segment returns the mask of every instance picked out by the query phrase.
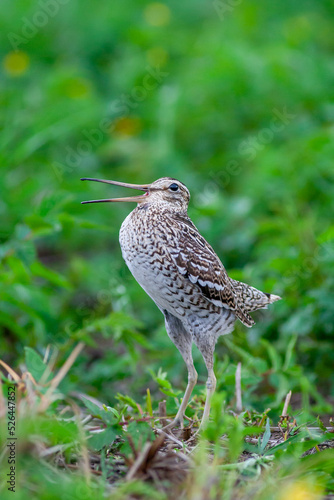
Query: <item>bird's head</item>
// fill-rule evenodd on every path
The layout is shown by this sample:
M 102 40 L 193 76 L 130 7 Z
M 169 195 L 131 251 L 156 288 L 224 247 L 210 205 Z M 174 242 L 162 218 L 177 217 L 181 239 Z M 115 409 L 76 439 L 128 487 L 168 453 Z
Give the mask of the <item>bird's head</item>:
M 179 211 L 187 211 L 188 204 L 190 199 L 190 194 L 188 188 L 181 182 L 176 179 L 168 177 L 163 177 L 150 184 L 137 185 L 115 181 L 91 178 L 83 178 L 80 180 L 87 180 L 100 182 L 139 190 L 144 191 L 146 194 L 123 198 L 100 199 L 98 200 L 82 201 L 83 204 L 89 203 L 110 202 L 135 202 L 139 204 L 160 204 L 169 206 L 172 209 Z

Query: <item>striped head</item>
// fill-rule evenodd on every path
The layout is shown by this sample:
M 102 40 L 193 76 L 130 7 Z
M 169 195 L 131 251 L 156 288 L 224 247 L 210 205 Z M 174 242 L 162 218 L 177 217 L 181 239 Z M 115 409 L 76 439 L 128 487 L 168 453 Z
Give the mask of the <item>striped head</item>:
M 139 204 L 148 204 L 161 205 L 172 210 L 186 213 L 190 198 L 190 193 L 187 187 L 181 182 L 176 179 L 169 177 L 163 177 L 149 184 L 138 185 L 106 180 L 90 178 L 84 178 L 81 180 L 88 180 L 111 184 L 140 190 L 145 192 L 145 194 L 131 197 L 94 200 L 82 202 L 83 203 L 112 202 L 135 202 Z

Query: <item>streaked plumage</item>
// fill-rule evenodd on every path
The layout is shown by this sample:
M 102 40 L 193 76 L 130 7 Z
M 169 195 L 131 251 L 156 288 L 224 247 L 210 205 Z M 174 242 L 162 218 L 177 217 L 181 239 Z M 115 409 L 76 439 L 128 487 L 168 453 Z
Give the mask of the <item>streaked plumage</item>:
M 216 381 L 213 371 L 213 353 L 218 336 L 232 332 L 236 318 L 249 328 L 255 323 L 249 313 L 258 309 L 264 308 L 281 297 L 264 293 L 244 283 L 230 279 L 223 265 L 213 249 L 201 235 L 187 214 L 190 193 L 185 185 L 176 179 L 166 177 L 144 186 L 122 185 L 146 191 L 145 195 L 129 198 L 106 200 L 102 201 L 138 201 L 138 206 L 125 218 L 120 231 L 120 242 L 123 258 L 135 278 L 164 314 L 167 332 L 185 360 L 188 370 L 188 386 L 182 403 L 175 420 L 172 424 L 183 423 L 184 412 L 197 378 L 192 359 L 191 348 L 193 341 L 202 353 L 208 370 L 208 395 L 203 416 L 203 421 L 209 416 L 210 398 L 215 389 Z M 107 181 L 112 184 L 120 184 L 113 181 Z

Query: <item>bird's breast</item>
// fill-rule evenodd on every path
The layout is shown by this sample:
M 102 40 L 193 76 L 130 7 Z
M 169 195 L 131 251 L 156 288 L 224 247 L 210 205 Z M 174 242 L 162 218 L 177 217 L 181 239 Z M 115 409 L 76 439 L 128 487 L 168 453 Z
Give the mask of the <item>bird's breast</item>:
M 166 244 L 163 229 L 156 227 L 158 225 L 144 216 L 139 217 L 132 212 L 124 221 L 121 227 L 119 239 L 123 257 L 127 265 L 137 281 L 142 286 L 152 279 L 159 280 L 161 273 L 163 262 L 167 268 L 165 246 Z
M 172 310 L 182 317 L 186 314 L 186 307 L 184 296 L 189 298 L 194 292 L 191 282 L 187 283 L 183 276 L 179 275 L 168 250 L 169 247 L 175 245 L 177 236 L 167 222 L 159 215 L 150 214 L 148 210 L 143 213 L 136 210 L 124 220 L 120 232 L 120 244 L 123 257 L 129 269 L 138 283 L 154 301 L 160 309 Z

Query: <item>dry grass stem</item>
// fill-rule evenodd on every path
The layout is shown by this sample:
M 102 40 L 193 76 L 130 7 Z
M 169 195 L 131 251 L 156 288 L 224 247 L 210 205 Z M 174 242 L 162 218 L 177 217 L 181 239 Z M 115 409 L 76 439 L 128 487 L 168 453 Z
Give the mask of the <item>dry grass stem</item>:
M 160 401 L 159 404 L 158 410 L 159 416 L 162 426 L 166 426 L 168 422 L 167 421 L 165 418 L 167 416 L 166 409 L 166 400 L 162 400 L 164 401 Z
M 69 370 L 84 346 L 84 342 L 79 342 L 66 361 L 57 374 L 52 380 L 49 388 L 42 400 L 38 411 L 45 411 L 51 402 L 51 397 L 54 391 L 65 376 Z
M 235 380 L 236 400 L 236 412 L 241 414 L 242 410 L 242 401 L 241 382 L 241 362 L 239 362 L 237 366 L 236 372 L 235 375 Z
M 286 397 L 282 413 L 282 416 L 285 417 L 289 414 L 287 412 L 288 410 L 288 406 L 289 406 L 292 394 L 292 391 L 290 390 Z
M 1 418 L 5 417 L 7 409 L 6 407 L 6 403 L 3 394 L 2 385 L 2 381 L 0 377 L 0 418 Z

